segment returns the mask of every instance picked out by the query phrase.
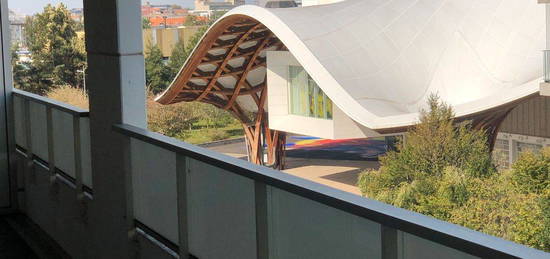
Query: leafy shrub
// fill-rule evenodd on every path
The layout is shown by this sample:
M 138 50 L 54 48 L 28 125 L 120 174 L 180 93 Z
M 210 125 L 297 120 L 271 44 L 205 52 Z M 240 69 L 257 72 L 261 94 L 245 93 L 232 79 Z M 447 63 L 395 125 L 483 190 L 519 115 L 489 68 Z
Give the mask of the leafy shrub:
M 537 153 L 529 151 L 521 154 L 516 162 L 512 165 L 513 175 L 513 181 L 519 189 L 529 193 L 531 192 L 540 193 L 546 190 L 550 189 L 550 148 L 546 148 Z
M 439 101 L 438 96 L 431 96 L 428 101 L 429 111 L 422 110 L 420 114 L 420 123 L 407 133 L 405 146 L 401 140 L 397 145 L 397 151 L 391 151 L 379 160 L 381 164 L 379 181 L 381 185 L 387 188 L 395 188 L 404 182 L 411 183 L 416 180 L 420 180 L 427 176 L 440 176 L 446 167 L 454 167 L 474 176 L 489 175 L 494 172 L 488 147 L 486 143 L 487 138 L 483 130 L 474 130 L 468 122 L 455 125 L 453 112 L 451 107 Z
M 199 107 L 198 103 L 179 103 L 165 106 L 155 102 L 151 96 L 149 96 L 147 101 L 148 121 L 148 125 L 150 130 L 172 137 L 180 136 L 187 130 L 191 130 L 193 124 L 197 122 L 200 118 Z
M 191 143 L 196 144 L 226 139 L 238 135 L 243 136 L 240 123 L 235 119 L 228 112 L 215 107 L 209 104 L 194 102 L 188 103 L 184 102 L 170 105 L 164 105 L 154 102 L 152 95 L 148 97 L 147 105 L 148 107 L 148 124 L 150 130 Z M 240 130 L 235 131 L 235 128 Z
M 542 204 L 543 200 L 541 196 L 534 193 L 523 193 L 519 192 L 513 187 L 511 179 L 513 176 L 513 172 L 507 171 L 500 174 L 487 178 L 473 178 L 468 185 L 468 189 L 471 194 L 467 202 L 462 206 L 455 208 L 451 213 L 452 215 L 450 219 L 452 223 L 463 225 L 469 228 L 507 239 L 515 242 L 525 244 L 540 249 L 546 250 L 550 249 L 550 242 L 548 234 L 549 222 L 544 222 L 543 218 L 550 216 L 549 211 L 544 211 Z
M 47 93 L 47 97 L 58 101 L 62 102 L 84 109 L 89 109 L 89 105 L 88 96 L 85 91 L 79 88 L 75 88 L 70 86 L 63 86 L 54 88 Z
M 472 129 L 469 123 L 454 124 L 452 109 L 432 96 L 429 101 L 430 110 L 421 112 L 421 122 L 408 132 L 405 146 L 399 142 L 397 151 L 391 151 L 380 160 L 381 166 L 379 170 L 369 170 L 359 175 L 358 185 L 363 195 L 400 207 L 421 213 L 530 246 L 548 251 L 550 250 L 550 147 L 539 154 L 529 153 L 522 154 L 517 162 L 512 165 L 512 170 L 495 173 L 486 143 L 486 137 L 483 131 Z

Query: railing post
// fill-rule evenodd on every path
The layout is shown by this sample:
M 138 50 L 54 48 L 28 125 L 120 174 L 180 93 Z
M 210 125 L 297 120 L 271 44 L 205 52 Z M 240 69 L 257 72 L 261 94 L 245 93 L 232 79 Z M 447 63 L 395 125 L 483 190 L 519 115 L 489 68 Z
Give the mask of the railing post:
M 255 180 L 255 204 L 256 226 L 257 254 L 257 259 L 265 259 L 269 258 L 268 232 L 268 219 L 267 192 L 267 188 L 266 184 Z
M 382 225 L 381 228 L 381 243 L 382 259 L 397 259 L 398 257 L 398 234 L 396 229 Z
M 73 129 L 73 150 L 74 168 L 76 188 L 76 198 L 79 203 L 80 215 L 83 222 L 87 222 L 87 206 L 84 192 L 82 174 L 82 159 L 81 132 L 80 128 L 81 124 L 81 120 L 80 116 L 74 114 L 72 115 Z
M 49 168 L 48 168 L 50 176 L 50 184 L 54 184 L 56 181 L 56 174 L 55 170 L 56 166 L 55 159 L 55 153 L 53 131 L 53 114 L 52 107 L 46 106 L 46 111 L 47 133 L 48 155 L 48 162 Z
M 137 258 L 139 251 L 137 241 L 137 235 L 135 222 L 134 209 L 133 182 L 132 162 L 131 153 L 131 137 L 124 137 L 123 144 L 123 165 L 125 188 L 125 201 L 126 205 L 125 210 L 125 215 L 127 231 L 129 246 L 129 258 Z
M 26 158 L 25 172 L 29 174 L 32 184 L 36 183 L 36 177 L 34 173 L 34 168 L 32 144 L 32 135 L 30 111 L 30 102 L 28 99 L 24 99 L 24 110 L 25 128 L 26 150 L 27 160 Z
M 74 153 L 73 151 L 74 167 L 75 178 L 77 193 L 77 199 L 82 201 L 84 197 L 83 189 L 82 176 L 82 161 L 81 146 L 80 123 L 80 117 L 76 115 L 72 115 L 73 129 L 73 147 Z
M 187 212 L 188 208 L 187 203 L 187 175 L 190 169 L 189 166 L 189 158 L 184 156 L 180 154 L 176 154 L 176 167 L 177 189 L 177 204 L 178 226 L 179 254 L 179 259 L 188 259 L 189 257 L 188 230 L 189 232 L 188 216 Z
M 57 195 L 59 190 L 57 179 L 56 165 L 55 158 L 55 147 L 53 131 L 53 108 L 49 106 L 46 106 L 47 133 L 48 153 L 48 158 L 50 190 L 50 194 Z

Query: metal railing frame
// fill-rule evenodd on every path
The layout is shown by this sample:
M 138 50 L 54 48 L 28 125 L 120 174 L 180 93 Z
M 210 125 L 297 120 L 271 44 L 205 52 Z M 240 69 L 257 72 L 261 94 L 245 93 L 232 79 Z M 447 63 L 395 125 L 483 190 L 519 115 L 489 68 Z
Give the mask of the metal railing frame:
M 427 216 L 339 190 L 269 168 L 256 165 L 206 149 L 176 140 L 172 138 L 137 127 L 129 125 L 114 125 L 113 130 L 121 134 L 170 151 L 176 153 L 177 202 L 178 220 L 179 252 L 180 258 L 189 258 L 187 233 L 185 176 L 189 163 L 189 159 L 194 159 L 255 181 L 255 188 L 258 258 L 267 258 L 267 227 L 266 186 L 271 186 L 381 224 L 382 228 L 382 248 L 383 258 L 393 258 L 397 253 L 397 230 L 399 230 L 466 253 L 484 258 L 548 258 L 550 254 L 531 248 Z M 129 170 L 125 172 L 127 179 L 131 180 L 133 173 Z M 134 203 L 130 196 L 126 202 Z M 129 164 L 125 168 L 132 168 Z M 128 229 L 132 232 L 136 229 Z
M 81 122 L 80 118 L 89 117 L 89 111 L 64 103 L 28 92 L 16 89 L 13 89 L 13 96 L 22 98 L 24 102 L 23 111 L 25 130 L 26 147 L 24 149 L 26 160 L 25 170 L 29 170 L 28 174 L 33 177 L 32 182 L 34 179 L 34 167 L 38 164 L 47 167 L 50 174 L 50 183 L 53 187 L 60 180 L 65 183 L 72 183 L 77 191 L 77 200 L 84 201 L 84 197 L 91 198 L 92 188 L 85 187 L 82 181 L 81 140 L 80 127 Z M 53 132 L 53 109 L 72 115 L 74 152 L 73 156 L 75 177 L 73 178 L 55 166 L 55 161 L 54 150 L 55 144 Z M 48 153 L 48 161 L 44 161 L 33 153 L 31 124 L 30 117 L 30 102 L 41 104 L 46 107 L 46 121 Z M 18 149 L 23 150 L 20 146 Z

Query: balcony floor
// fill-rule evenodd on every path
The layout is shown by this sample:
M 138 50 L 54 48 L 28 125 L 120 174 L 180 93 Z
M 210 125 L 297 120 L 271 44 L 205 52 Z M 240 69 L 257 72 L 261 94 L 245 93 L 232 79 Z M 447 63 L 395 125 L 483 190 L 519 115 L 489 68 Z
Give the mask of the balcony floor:
M 3 218 L 0 218 L 0 258 L 21 259 L 33 259 L 38 258 L 24 241 L 8 224 Z

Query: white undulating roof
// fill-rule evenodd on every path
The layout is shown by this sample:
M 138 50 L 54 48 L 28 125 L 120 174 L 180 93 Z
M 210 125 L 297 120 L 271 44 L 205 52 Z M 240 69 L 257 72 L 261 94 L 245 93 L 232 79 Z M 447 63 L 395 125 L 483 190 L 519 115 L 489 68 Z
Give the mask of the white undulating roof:
M 544 8 L 529 0 L 349 0 L 334 4 L 299 8 L 277 9 L 266 9 L 255 6 L 241 6 L 230 11 L 226 16 L 238 14 L 249 16 L 264 24 L 279 38 L 336 105 L 355 121 L 371 129 L 380 129 L 406 126 L 416 123 L 419 109 L 424 106 L 427 98 L 431 93 L 436 93 L 455 108 L 456 116 L 464 116 L 490 109 L 538 92 L 539 80 L 542 74 L 541 51 L 544 47 L 545 31 Z

